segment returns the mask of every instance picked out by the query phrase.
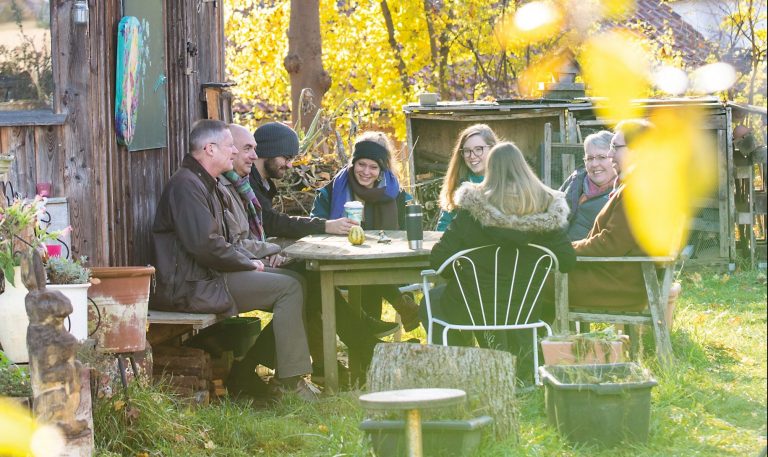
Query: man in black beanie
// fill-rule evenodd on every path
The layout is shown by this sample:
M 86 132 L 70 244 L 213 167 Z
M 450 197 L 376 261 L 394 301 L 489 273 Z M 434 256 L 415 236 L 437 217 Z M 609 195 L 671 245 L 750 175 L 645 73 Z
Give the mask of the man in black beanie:
M 272 200 L 277 195 L 277 188 L 273 180 L 283 178 L 285 174 L 292 166 L 292 161 L 299 151 L 299 140 L 295 131 L 286 125 L 278 122 L 270 122 L 257 128 L 254 134 L 256 145 L 256 153 L 258 157 L 251 170 L 250 183 L 262 207 L 264 230 L 267 236 L 274 236 L 288 238 L 299 238 L 312 234 L 325 234 L 346 235 L 352 226 L 358 224 L 347 218 L 342 218 L 331 220 L 315 218 L 292 216 L 273 210 Z

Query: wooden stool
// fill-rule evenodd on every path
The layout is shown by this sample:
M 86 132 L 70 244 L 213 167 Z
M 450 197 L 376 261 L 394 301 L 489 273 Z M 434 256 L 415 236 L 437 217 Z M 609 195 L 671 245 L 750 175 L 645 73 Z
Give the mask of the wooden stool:
M 361 395 L 359 400 L 363 407 L 370 409 L 385 410 L 406 410 L 406 429 L 409 457 L 423 457 L 420 409 L 448 406 L 459 404 L 466 400 L 466 392 L 458 389 L 426 388 L 410 389 L 378 392 Z

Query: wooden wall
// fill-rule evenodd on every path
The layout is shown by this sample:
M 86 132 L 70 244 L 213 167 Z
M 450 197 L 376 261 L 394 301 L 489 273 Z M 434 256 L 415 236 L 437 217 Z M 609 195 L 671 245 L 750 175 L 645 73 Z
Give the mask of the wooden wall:
M 142 265 L 151 262 L 150 227 L 162 188 L 186 152 L 189 126 L 204 114 L 200 97 L 200 82 L 223 81 L 223 16 L 220 2 L 204 2 L 199 12 L 197 0 L 165 0 L 168 113 L 168 139 L 166 148 L 130 152 L 116 143 L 114 131 L 116 25 L 122 16 L 121 0 L 89 0 L 90 17 L 88 26 L 75 26 L 71 20 L 71 0 L 53 0 L 52 5 L 52 47 L 55 88 L 54 113 L 67 113 L 64 125 L 36 125 L 0 126 L 0 151 L 13 153 L 17 157 L 9 178 L 15 190 L 25 196 L 33 196 L 36 182 L 49 181 L 53 183 L 52 196 L 67 196 L 72 227 L 72 251 L 74 255 L 88 255 L 93 265 Z M 198 43 L 197 53 L 187 53 L 187 42 Z

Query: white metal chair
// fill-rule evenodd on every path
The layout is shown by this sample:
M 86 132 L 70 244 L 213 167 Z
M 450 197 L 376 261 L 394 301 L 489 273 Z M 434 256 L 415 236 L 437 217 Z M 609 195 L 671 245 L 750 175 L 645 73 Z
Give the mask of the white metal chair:
M 554 271 L 558 271 L 558 261 L 554 253 L 541 246 L 530 244 L 525 249 L 516 248 L 505 249 L 497 245 L 489 245 L 463 250 L 450 257 L 436 270 L 422 270 L 422 288 L 424 295 L 428 320 L 427 325 L 427 343 L 432 344 L 435 324 L 443 326 L 442 339 L 443 345 L 447 345 L 448 330 L 532 330 L 532 346 L 535 383 L 540 386 L 538 371 L 538 352 L 537 329 L 543 327 L 549 335 L 553 334 L 550 325 L 540 320 L 531 323 L 531 316 L 538 302 L 547 277 Z M 450 268 L 456 281 L 469 318 L 470 323 L 453 323 L 433 315 L 429 291 L 431 283 L 436 275 L 441 275 L 446 268 Z M 494 265 L 481 267 L 483 274 L 479 275 L 476 260 L 483 252 L 492 254 Z M 515 290 L 515 281 L 526 286 L 524 290 Z M 523 250 L 525 258 L 520 259 Z

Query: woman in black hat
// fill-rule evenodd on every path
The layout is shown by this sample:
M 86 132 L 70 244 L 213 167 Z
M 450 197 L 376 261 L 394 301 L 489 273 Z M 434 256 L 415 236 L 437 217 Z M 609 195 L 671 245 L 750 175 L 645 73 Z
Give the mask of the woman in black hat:
M 405 226 L 405 203 L 412 198 L 401 188 L 396 176 L 391 169 L 392 144 L 384 133 L 372 131 L 363 133 L 355 141 L 353 155 L 350 163 L 336 174 L 329 184 L 318 191 L 310 216 L 331 219 L 344 217 L 344 204 L 350 201 L 360 201 L 363 205 L 363 213 L 362 228 L 369 230 L 403 230 Z M 396 286 L 366 286 L 363 307 L 371 316 L 381 316 L 381 297 L 387 299 L 401 316 L 404 328 L 409 332 L 419 326 L 418 307 L 409 294 L 401 294 Z

